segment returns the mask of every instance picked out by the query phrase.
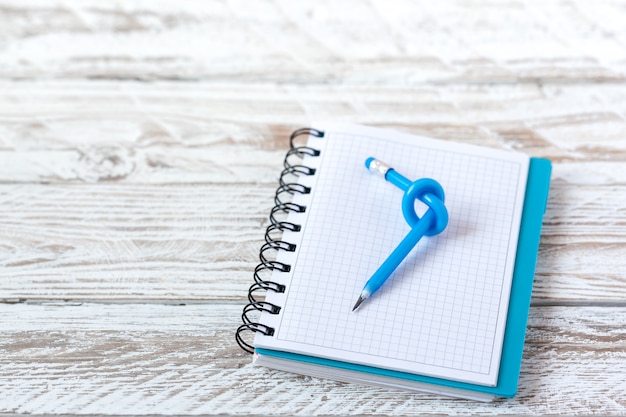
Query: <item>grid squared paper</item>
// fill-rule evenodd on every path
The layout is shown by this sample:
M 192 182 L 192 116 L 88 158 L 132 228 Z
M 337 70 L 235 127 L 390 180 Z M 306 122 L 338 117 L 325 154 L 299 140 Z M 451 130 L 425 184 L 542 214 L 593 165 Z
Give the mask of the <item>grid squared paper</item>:
M 314 190 L 307 203 L 307 211 L 296 253 L 288 258 L 293 272 L 286 281 L 288 291 L 280 301 L 283 306 L 274 338 L 262 338 L 270 347 L 369 365 L 494 386 L 498 372 L 527 168 L 520 155 L 501 152 L 505 157 L 493 152 L 468 151 L 437 142 L 398 141 L 391 137 L 349 132 L 326 132 Z M 351 310 L 364 284 L 410 229 L 401 211 L 402 191 L 366 169 L 363 162 L 370 156 L 382 160 L 411 180 L 427 177 L 437 180 L 444 188 L 450 223 L 440 235 L 423 238 L 385 284 L 356 313 Z M 418 214 L 426 208 L 422 203 L 416 203 Z

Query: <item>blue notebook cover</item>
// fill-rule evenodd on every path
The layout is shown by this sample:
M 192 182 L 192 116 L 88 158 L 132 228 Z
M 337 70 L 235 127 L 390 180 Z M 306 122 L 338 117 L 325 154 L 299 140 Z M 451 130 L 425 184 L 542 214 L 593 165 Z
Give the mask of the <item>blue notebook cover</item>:
M 509 305 L 498 382 L 496 386 L 492 387 L 466 383 L 361 365 L 268 349 L 256 349 L 259 354 L 297 361 L 396 378 L 503 397 L 513 397 L 517 389 L 531 296 L 543 217 L 547 203 L 551 171 L 551 161 L 540 158 L 531 158 L 524 203 Z

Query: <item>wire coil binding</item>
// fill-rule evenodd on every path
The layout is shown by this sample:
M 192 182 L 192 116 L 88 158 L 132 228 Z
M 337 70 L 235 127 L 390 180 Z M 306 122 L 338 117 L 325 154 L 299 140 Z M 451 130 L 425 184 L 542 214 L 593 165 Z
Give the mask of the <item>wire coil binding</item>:
M 239 346 L 248 353 L 254 353 L 254 347 L 241 336 L 246 331 L 259 332 L 267 336 L 273 336 L 275 329 L 264 324 L 255 322 L 251 319 L 250 314 L 256 312 L 266 312 L 270 314 L 279 314 L 281 307 L 256 298 L 261 293 L 272 291 L 276 293 L 284 293 L 286 289 L 285 285 L 273 281 L 269 278 L 273 271 L 287 272 L 291 271 L 291 265 L 271 259 L 269 254 L 280 251 L 295 252 L 296 248 L 295 244 L 281 240 L 282 232 L 287 231 L 297 232 L 301 231 L 301 225 L 286 221 L 289 212 L 302 213 L 306 212 L 307 207 L 290 201 L 295 194 L 311 194 L 311 188 L 297 183 L 297 178 L 303 175 L 310 176 L 316 173 L 315 169 L 299 163 L 305 156 L 318 157 L 321 151 L 305 145 L 297 145 L 296 140 L 300 137 L 308 138 L 309 135 L 322 138 L 325 132 L 310 128 L 302 128 L 293 132 L 290 137 L 290 148 L 285 157 L 279 183 L 274 199 L 275 204 L 270 213 L 269 218 L 271 224 L 266 228 L 265 241 L 259 252 L 260 263 L 254 268 L 254 283 L 248 288 L 248 304 L 243 308 L 242 319 L 243 323 L 236 331 L 236 340 Z

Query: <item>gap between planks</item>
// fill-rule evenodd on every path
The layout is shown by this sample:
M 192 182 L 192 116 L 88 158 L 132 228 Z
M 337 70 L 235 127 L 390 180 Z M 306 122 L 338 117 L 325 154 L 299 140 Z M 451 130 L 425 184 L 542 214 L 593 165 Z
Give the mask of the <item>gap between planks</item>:
M 41 298 L 33 299 L 21 298 L 17 299 L 7 298 L 0 299 L 0 304 L 13 305 L 19 304 L 39 306 L 72 307 L 94 305 L 150 305 L 173 306 L 204 306 L 227 305 L 244 306 L 248 301 L 243 297 L 239 299 L 159 299 L 131 298 L 119 300 L 113 299 L 97 299 L 97 298 L 86 300 L 74 299 L 61 300 L 52 298 L 48 299 Z M 531 300 L 530 307 L 573 307 L 626 308 L 626 300 L 540 300 Z M 263 299 L 262 295 L 259 299 Z

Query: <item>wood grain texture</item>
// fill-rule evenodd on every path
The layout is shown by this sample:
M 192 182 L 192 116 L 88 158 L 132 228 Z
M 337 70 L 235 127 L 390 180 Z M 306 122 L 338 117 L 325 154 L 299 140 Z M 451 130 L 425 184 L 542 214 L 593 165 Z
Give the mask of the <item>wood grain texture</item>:
M 426 86 L 407 88 L 385 87 L 307 86 L 267 84 L 173 83 L 146 84 L 121 82 L 22 82 L 0 84 L 4 94 L 0 95 L 0 182 L 67 182 L 202 183 L 275 183 L 290 132 L 315 120 L 347 121 L 397 129 L 439 138 L 521 151 L 555 161 L 554 183 L 624 186 L 626 176 L 626 86 L 621 84 L 565 86 L 527 84 L 496 86 Z
M 171 300 L 244 299 L 263 238 L 263 229 L 267 222 L 267 209 L 272 205 L 273 189 L 248 185 L 243 199 L 241 189 L 230 185 L 149 186 L 44 186 L 0 186 L 2 242 L 0 281 L 2 285 L 2 299 L 107 300 Z
M 243 299 L 254 267 L 290 131 L 315 119 L 367 121 L 377 125 L 446 139 L 520 151 L 554 160 L 554 173 L 538 262 L 534 301 L 547 304 L 566 302 L 626 302 L 626 210 L 626 143 L 622 135 L 626 133 L 626 88 L 620 85 L 586 86 L 540 86 L 529 84 L 510 86 L 421 87 L 412 89 L 322 86 L 301 88 L 294 86 L 197 83 L 191 85 L 174 83 L 144 84 L 111 82 L 7 83 L 7 93 L 0 97 L 0 215 L 3 250 L 0 255 L 3 289 L 0 300 L 181 300 Z
M 4 0 L 0 2 L 1 30 L 0 77 L 16 79 L 50 78 L 167 79 L 196 80 L 200 79 L 409 85 L 432 82 L 590 81 L 624 81 L 626 73 L 625 29 L 626 11 L 620 1 L 585 2 L 569 1 L 516 2 L 462 1 L 429 2 L 393 1 L 319 1 L 293 2 L 282 0 L 254 2 L 236 1 L 181 1 L 177 2 L 141 0 L 103 3 L 95 0 L 14 1 Z
M 474 414 L 504 415 L 553 414 L 560 413 L 590 415 L 596 413 L 621 415 L 626 412 L 626 308 L 598 308 L 536 307 L 531 310 L 519 392 L 516 398 L 483 404 L 428 395 L 365 387 L 306 377 L 255 367 L 234 342 L 232 330 L 238 324 L 241 304 L 217 304 L 173 306 L 128 304 L 42 305 L 0 305 L 0 321 L 3 325 L 0 337 L 0 412 L 39 414 L 91 414 L 105 411 L 109 414 L 211 414 L 302 415 L 390 415 L 398 416 Z
M 208 300 L 243 300 L 251 280 L 266 226 L 276 184 L 185 184 L 165 185 L 90 183 L 84 184 L 34 184 L 0 185 L 0 300 L 93 300 L 186 302 Z M 565 302 L 624 302 L 626 298 L 626 243 L 624 239 L 626 187 L 570 186 L 556 182 L 552 188 L 539 255 L 533 301 L 550 304 Z
M 528 0 L 494 2 L 482 0 L 259 1 L 139 0 L 104 2 L 93 0 L 0 0 L 0 414 L 215 415 L 625 415 L 626 411 L 626 73 L 626 10 L 622 1 Z M 316 120 L 347 121 L 521 152 L 553 160 L 552 184 L 543 229 L 518 397 L 486 404 L 337 383 L 257 368 L 233 341 L 260 245 L 290 131 Z

